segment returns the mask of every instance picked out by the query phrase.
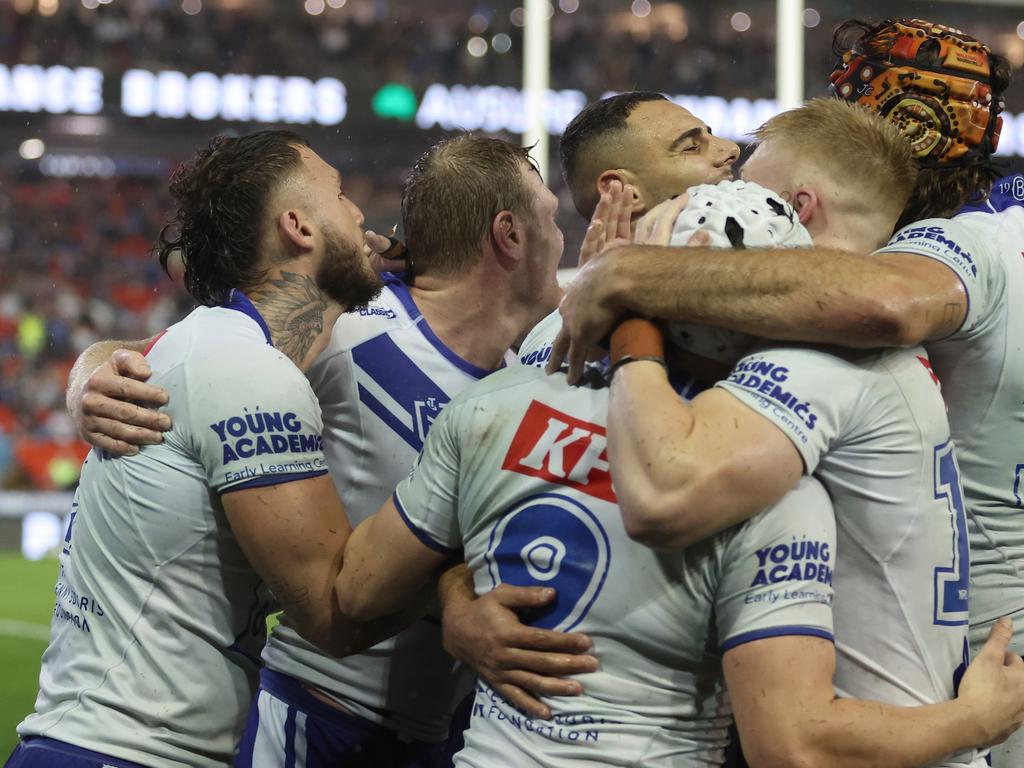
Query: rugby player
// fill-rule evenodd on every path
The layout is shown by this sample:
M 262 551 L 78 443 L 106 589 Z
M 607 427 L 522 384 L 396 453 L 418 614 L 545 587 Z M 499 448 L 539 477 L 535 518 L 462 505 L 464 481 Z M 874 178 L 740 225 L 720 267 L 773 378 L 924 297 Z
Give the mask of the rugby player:
M 1007 61 L 964 33 L 928 22 L 901 20 L 872 25 L 852 21 L 838 30 L 834 46 L 843 58 L 832 77 L 837 94 L 878 111 L 906 129 L 921 169 L 912 199 L 900 217 L 901 228 L 885 248 L 870 256 L 836 249 L 789 250 L 782 253 L 674 251 L 638 247 L 618 249 L 614 258 L 598 258 L 581 271 L 562 304 L 567 334 L 574 340 L 569 362 L 575 377 L 588 348 L 607 335 L 623 311 L 719 325 L 772 338 L 865 347 L 925 344 L 949 406 L 951 428 L 963 477 L 972 555 L 970 614 L 972 644 L 975 649 L 996 617 L 1009 614 L 1018 620 L 1014 651 L 1024 650 L 1024 517 L 1020 516 L 1022 473 L 1017 447 L 1024 443 L 1024 415 L 1019 383 L 1024 379 L 1024 309 L 1010 301 L 1012 288 L 1024 279 L 1021 245 L 1024 236 L 1024 177 L 999 178 L 991 159 L 998 138 L 999 114 L 1009 75 Z M 1024 762 L 1019 735 L 994 752 L 994 765 L 1015 768 Z M 560 343 L 551 363 L 563 356 L 564 344 Z M 837 151 L 843 144 L 842 136 L 833 136 Z
M 443 564 L 464 554 L 481 593 L 503 583 L 546 585 L 558 590 L 557 602 L 530 618 L 537 627 L 587 630 L 603 663 L 578 699 L 551 700 L 552 722 L 532 721 L 484 684 L 478 684 L 472 723 L 455 765 L 578 766 L 588 765 L 701 766 L 721 764 L 729 712 L 721 685 L 723 660 L 732 699 L 755 765 L 933 766 L 952 753 L 1002 738 L 1024 718 L 1024 662 L 1003 667 L 1003 650 L 1011 629 L 1005 622 L 963 681 L 960 699 L 924 707 L 894 707 L 871 702 L 834 699 L 830 616 L 834 532 L 828 498 L 808 477 L 779 504 L 745 524 L 681 552 L 660 553 L 629 540 L 616 504 L 605 449 L 608 394 L 603 378 L 573 389 L 561 374 L 549 377 L 526 365 L 498 373 L 462 392 L 438 418 L 414 470 L 377 514 L 360 524 L 349 541 L 338 588 L 343 608 L 353 620 L 373 620 L 401 610 Z M 988 709 L 997 690 L 1006 694 L 996 729 L 978 728 L 977 714 Z M 738 658 L 756 658 L 764 677 L 734 674 Z M 765 680 L 787 691 L 784 707 L 764 695 Z M 768 574 L 780 568 L 789 576 L 785 583 Z M 758 215 L 771 217 L 772 208 L 763 205 Z M 892 134 L 890 141 L 906 151 L 901 139 Z
M 630 91 L 592 102 L 570 121 L 560 140 L 559 149 L 562 172 L 577 211 L 591 222 L 579 263 L 584 266 L 607 241 L 614 240 L 620 233 L 629 240 L 628 226 L 664 200 L 678 196 L 691 186 L 731 179 L 733 163 L 739 158 L 739 147 L 732 141 L 715 136 L 702 120 L 655 91 Z M 552 344 L 561 327 L 561 316 L 555 311 L 529 332 L 520 348 L 520 361 L 529 365 L 543 365 L 550 356 Z M 622 216 L 608 217 L 604 208 L 595 216 L 601 205 L 613 205 Z M 627 195 L 624 204 L 619 204 L 619 195 Z
M 333 479 L 354 524 L 376 510 L 396 483 L 407 474 L 434 419 L 456 392 L 502 366 L 510 345 L 556 304 L 560 295 L 555 277 L 563 239 L 554 221 L 557 199 L 546 189 L 525 151 L 501 140 L 464 136 L 437 144 L 418 161 L 403 191 L 403 229 L 412 257 L 412 272 L 403 279 L 387 274 L 380 298 L 338 320 L 328 346 L 308 374 L 323 409 L 325 454 Z M 395 638 L 349 660 L 332 659 L 287 626 L 275 627 L 265 650 L 260 692 L 243 738 L 239 765 L 286 765 L 290 755 L 302 756 L 299 766 L 449 765 L 446 740 L 454 706 L 469 690 L 471 676 L 444 653 L 439 622 L 423 619 Z M 596 660 L 586 655 L 567 657 L 565 652 L 586 651 L 590 642 L 579 633 L 540 633 L 551 655 L 538 648 L 538 632 L 515 627 L 501 635 L 522 648 L 514 657 L 571 672 L 596 668 Z M 463 608 L 465 634 L 491 636 L 494 619 L 510 625 L 511 607 L 532 607 L 551 599 L 538 590 L 502 590 L 490 604 L 477 601 Z M 103 421 L 108 415 L 155 427 L 150 415 L 122 403 L 97 402 L 96 389 L 81 383 L 96 362 L 79 365 L 71 389 L 94 396 L 86 409 L 94 410 L 85 432 L 105 432 L 107 439 L 141 438 Z M 107 363 L 107 393 L 131 386 L 129 398 L 153 402 L 158 393 L 117 375 Z M 541 687 L 549 693 L 572 694 L 581 688 L 577 682 L 550 678 Z M 118 342 L 107 342 L 82 356 L 105 360 Z M 488 652 L 477 641 L 454 641 L 469 654 Z M 130 358 L 121 357 L 119 372 L 137 372 Z M 68 396 L 82 423 L 82 397 Z
M 175 423 L 162 443 L 120 459 L 97 448 L 86 459 L 61 556 L 50 643 L 43 656 L 36 710 L 17 727 L 22 740 L 6 764 L 10 768 L 77 766 L 224 766 L 230 764 L 256 684 L 271 589 L 296 632 L 331 653 L 350 653 L 385 635 L 345 634 L 333 589 L 350 526 L 324 465 L 320 409 L 303 372 L 327 341 L 325 333 L 343 309 L 362 306 L 381 289 L 361 233 L 363 214 L 344 194 L 340 174 L 291 132 L 266 131 L 239 138 L 218 138 L 177 171 L 170 184 L 178 209 L 172 228 L 161 233 L 159 253 L 165 269 L 173 252 L 182 254 L 187 289 L 201 306 L 153 341 L 145 356 L 154 382 L 171 394 L 166 410 Z

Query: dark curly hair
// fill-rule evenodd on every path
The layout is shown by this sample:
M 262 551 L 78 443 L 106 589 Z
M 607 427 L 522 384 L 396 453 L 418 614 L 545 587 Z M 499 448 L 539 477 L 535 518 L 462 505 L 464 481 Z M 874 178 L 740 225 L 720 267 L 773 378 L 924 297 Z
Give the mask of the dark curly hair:
M 231 289 L 248 287 L 260 281 L 265 273 L 259 254 L 263 217 L 268 197 L 277 184 L 302 163 L 297 146 L 310 146 L 303 138 L 289 131 L 267 130 L 236 138 L 217 136 L 189 162 L 179 167 L 172 176 L 169 189 L 178 206 L 174 219 L 161 231 L 156 249 L 161 266 L 167 271 L 169 260 L 177 250 L 184 265 L 184 286 L 198 303 L 210 306 L 223 303 Z
M 928 218 L 944 218 L 952 215 L 969 202 L 987 199 L 994 182 L 1004 175 L 1004 169 L 990 156 L 983 162 L 971 165 L 927 167 L 920 168 L 914 189 L 896 225 L 897 230 L 913 222 Z M 861 19 L 850 19 L 836 28 L 833 35 L 833 54 L 840 60 L 845 51 L 855 49 L 888 22 L 876 23 Z M 1010 85 L 1012 68 L 1008 60 L 999 54 L 989 53 L 990 81 L 993 98 L 1000 98 Z M 934 49 L 922 46 L 919 56 L 925 66 L 935 66 L 942 63 L 928 58 L 934 55 Z

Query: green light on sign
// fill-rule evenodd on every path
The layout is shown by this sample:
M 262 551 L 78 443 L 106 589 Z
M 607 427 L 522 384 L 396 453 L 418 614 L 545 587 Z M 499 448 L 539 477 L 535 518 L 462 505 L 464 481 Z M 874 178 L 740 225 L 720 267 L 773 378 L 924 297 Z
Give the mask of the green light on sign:
M 415 95 L 412 89 L 405 85 L 397 83 L 388 83 L 377 91 L 372 100 L 372 108 L 375 115 L 386 119 L 391 118 L 403 121 L 411 121 L 415 115 L 417 110 L 417 103 Z

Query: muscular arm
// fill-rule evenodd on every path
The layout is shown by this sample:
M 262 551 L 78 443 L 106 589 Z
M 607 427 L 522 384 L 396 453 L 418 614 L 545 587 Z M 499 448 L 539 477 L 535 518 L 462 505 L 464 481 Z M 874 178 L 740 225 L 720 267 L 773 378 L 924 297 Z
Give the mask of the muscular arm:
M 90 346 L 80 355 L 70 372 L 66 394 L 66 407 L 83 440 L 116 455 L 135 455 L 139 445 L 162 443 L 162 432 L 171 428 L 170 417 L 154 409 L 168 402 L 166 390 L 144 383 L 151 373 L 143 353 L 156 337 L 137 341 L 101 341 Z
M 406 619 L 365 623 L 349 622 L 339 609 L 335 593 L 335 581 L 341 567 L 345 544 L 351 533 L 351 527 L 329 475 L 285 483 L 225 492 L 221 497 L 232 531 L 253 567 L 270 588 L 285 612 L 285 620 L 307 640 L 333 655 L 341 656 L 359 652 L 397 631 Z
M 871 701 L 836 698 L 831 684 L 836 658 L 832 642 L 814 637 L 792 636 L 756 640 L 725 652 L 723 668 L 744 751 L 751 768 L 920 768 L 941 763 L 945 758 L 962 751 L 989 746 L 1005 739 L 1020 722 L 1024 677 L 1024 664 L 1005 653 L 1013 629 L 998 627 L 963 679 L 959 699 L 932 705 L 916 707 L 898 707 Z
M 720 250 L 631 247 L 613 255 L 615 266 L 611 297 L 626 310 L 645 310 L 658 317 L 724 325 L 768 338 L 827 343 L 858 347 L 907 346 L 948 336 L 961 325 L 967 308 L 963 286 L 951 269 L 932 259 L 909 253 L 862 255 L 834 249 L 797 249 L 762 251 L 726 251 Z
M 687 406 L 673 390 L 662 366 L 651 362 L 636 362 L 622 367 L 613 378 L 609 405 L 608 440 L 609 462 L 627 533 L 633 538 L 656 549 L 680 549 L 749 518 L 779 499 L 800 479 L 804 463 L 793 444 L 777 427 L 726 392 L 714 388 L 701 394 Z
M 433 590 L 440 567 L 451 558 L 452 554 L 428 546 L 416 536 L 402 518 L 393 499 L 389 499 L 378 512 L 362 522 L 354 531 L 346 547 L 344 566 L 337 578 L 336 587 L 340 609 L 347 618 L 356 622 L 372 620 L 407 610 L 423 596 L 425 590 Z
M 772 339 L 827 343 L 851 347 L 908 346 L 945 337 L 959 329 L 966 315 L 967 301 L 963 285 L 952 270 L 931 258 L 908 253 L 861 255 L 834 249 L 727 250 L 634 245 L 610 250 L 583 267 L 567 288 L 561 307 L 566 329 L 552 356 L 549 371 L 561 364 L 571 338 L 570 367 L 574 374 L 590 349 L 609 333 L 614 323 L 626 313 L 722 326 Z

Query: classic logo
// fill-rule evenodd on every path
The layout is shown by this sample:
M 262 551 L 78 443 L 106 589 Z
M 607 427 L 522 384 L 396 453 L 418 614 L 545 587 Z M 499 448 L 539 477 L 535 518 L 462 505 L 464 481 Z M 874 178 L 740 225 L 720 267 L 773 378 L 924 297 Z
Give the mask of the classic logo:
M 379 316 L 389 319 L 393 319 L 397 318 L 397 314 L 389 308 L 372 304 L 358 308 L 358 314 L 363 317 L 374 316 Z
M 529 407 L 512 441 L 502 465 L 503 469 L 570 487 L 587 494 L 613 503 L 617 501 L 612 487 L 606 448 L 607 440 L 605 427 L 578 419 L 534 400 Z

